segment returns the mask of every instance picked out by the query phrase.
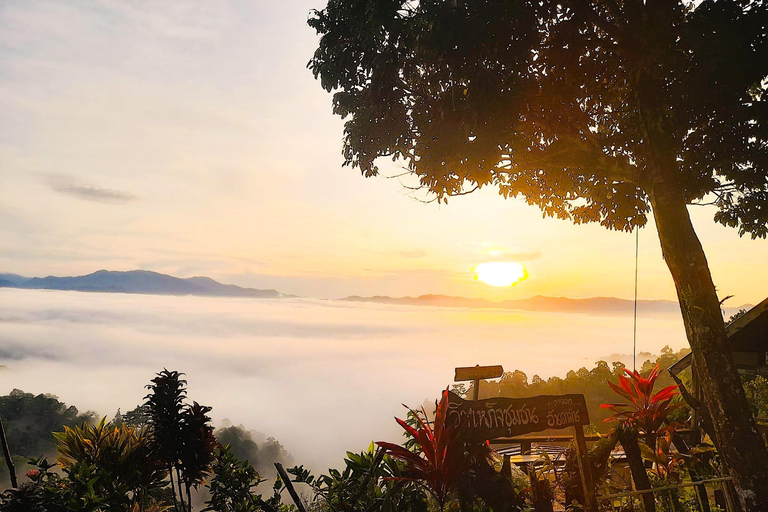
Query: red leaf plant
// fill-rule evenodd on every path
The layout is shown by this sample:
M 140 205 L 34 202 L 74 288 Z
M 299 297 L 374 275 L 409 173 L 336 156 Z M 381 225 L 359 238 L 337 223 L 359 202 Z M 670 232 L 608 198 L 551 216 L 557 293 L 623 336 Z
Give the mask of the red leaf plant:
M 389 455 L 398 460 L 405 462 L 404 476 L 388 478 L 391 480 L 405 482 L 415 482 L 424 486 L 435 499 L 442 510 L 450 492 L 456 488 L 463 455 L 463 446 L 455 430 L 446 426 L 446 417 L 448 406 L 448 391 L 445 390 L 437 406 L 433 425 L 428 421 L 426 411 L 413 411 L 418 424 L 416 429 L 401 419 L 395 418 L 398 423 L 415 442 L 413 451 L 402 446 L 386 442 L 378 442 L 377 445 L 386 450 Z
M 674 430 L 678 425 L 674 423 L 661 427 L 667 420 L 671 412 L 683 406 L 682 403 L 672 403 L 674 399 L 679 393 L 676 385 L 667 386 L 654 394 L 653 389 L 656 381 L 660 374 L 658 363 L 647 377 L 643 377 L 639 372 L 623 369 L 628 378 L 619 374 L 619 385 L 607 381 L 611 389 L 629 401 L 629 403 L 607 404 L 602 404 L 600 408 L 611 409 L 614 413 L 604 421 L 617 421 L 627 428 L 636 429 L 644 436 L 651 447 L 655 447 L 655 441 L 661 434 Z

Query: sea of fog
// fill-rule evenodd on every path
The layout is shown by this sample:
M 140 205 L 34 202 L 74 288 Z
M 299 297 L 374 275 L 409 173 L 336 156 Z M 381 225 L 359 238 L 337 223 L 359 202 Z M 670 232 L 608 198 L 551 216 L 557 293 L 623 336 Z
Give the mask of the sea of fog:
M 317 470 L 339 464 L 346 450 L 361 450 L 372 440 L 400 440 L 400 431 L 392 417 L 404 414 L 403 403 L 418 407 L 427 399 L 433 400 L 452 380 L 455 366 L 502 364 L 507 372 L 518 368 L 531 376 L 561 375 L 617 353 L 632 353 L 632 317 L 542 313 L 502 310 L 403 306 L 306 299 L 260 299 L 181 297 L 33 290 L 0 289 L 0 393 L 6 394 L 15 388 L 34 393 L 52 393 L 68 404 L 112 417 L 117 409 L 130 410 L 143 400 L 146 384 L 162 367 L 186 372 L 190 398 L 213 407 L 212 416 L 217 426 L 225 419 L 279 439 L 297 462 Z M 638 350 L 656 353 L 666 344 L 677 350 L 687 344 L 679 315 L 669 314 L 639 319 Z

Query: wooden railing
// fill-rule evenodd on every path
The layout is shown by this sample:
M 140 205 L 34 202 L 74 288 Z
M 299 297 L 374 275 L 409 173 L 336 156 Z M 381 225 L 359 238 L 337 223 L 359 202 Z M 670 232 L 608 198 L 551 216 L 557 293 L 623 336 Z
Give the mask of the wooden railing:
M 703 488 L 704 492 L 694 492 L 699 511 L 706 512 L 725 509 L 726 512 L 738 512 L 740 509 L 734 498 L 733 491 L 733 480 L 730 476 L 692 482 L 686 482 L 676 485 L 652 488 L 653 489 L 631 491 L 601 496 L 597 496 L 597 502 L 601 511 L 622 512 L 626 511 L 647 512 L 644 507 L 641 497 L 645 494 L 652 493 L 657 504 L 665 507 L 656 510 L 664 510 L 673 511 L 680 510 L 673 494 L 675 490 L 691 487 L 696 487 L 698 491 Z M 706 486 L 715 487 L 721 492 L 722 499 L 719 504 L 716 497 L 715 509 L 711 505 Z

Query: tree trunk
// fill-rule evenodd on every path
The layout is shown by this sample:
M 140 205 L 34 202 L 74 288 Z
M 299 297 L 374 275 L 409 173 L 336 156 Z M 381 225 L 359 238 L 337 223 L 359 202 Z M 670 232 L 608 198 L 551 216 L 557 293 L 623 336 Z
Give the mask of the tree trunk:
M 176 490 L 174 482 L 173 473 L 173 466 L 169 464 L 168 474 L 169 476 L 170 481 L 170 485 L 172 492 L 173 497 L 174 509 L 177 512 L 179 512 L 178 507 L 178 501 L 176 497 Z
M 2 419 L 0 419 L 0 445 L 1 443 L 5 459 L 9 472 L 11 484 L 13 488 L 18 488 L 18 485 L 16 476 L 15 467 L 13 463 L 12 458 L 7 441 L 3 424 Z
M 768 511 L 768 452 L 756 428 L 727 339 L 720 306 L 704 252 L 692 225 L 682 193 L 669 183 L 658 180 L 653 185 L 650 196 L 663 255 L 674 281 L 688 340 L 692 350 L 696 371 L 712 421 L 716 445 L 726 467 L 735 480 L 739 490 L 739 498 L 745 510 L 751 512 Z
M 181 502 L 181 507 L 183 511 L 186 510 L 185 505 L 182 484 L 182 479 L 180 471 L 177 465 L 175 467 L 177 478 L 177 482 L 179 498 L 180 504 Z

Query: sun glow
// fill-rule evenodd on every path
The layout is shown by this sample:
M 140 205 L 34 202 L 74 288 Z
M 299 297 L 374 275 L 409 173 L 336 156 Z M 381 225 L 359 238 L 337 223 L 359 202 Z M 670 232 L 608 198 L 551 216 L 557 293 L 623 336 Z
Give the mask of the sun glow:
M 522 264 L 515 262 L 485 262 L 477 265 L 474 269 L 475 275 L 475 279 L 492 286 L 503 287 L 514 285 L 524 280 L 528 277 L 528 273 Z

